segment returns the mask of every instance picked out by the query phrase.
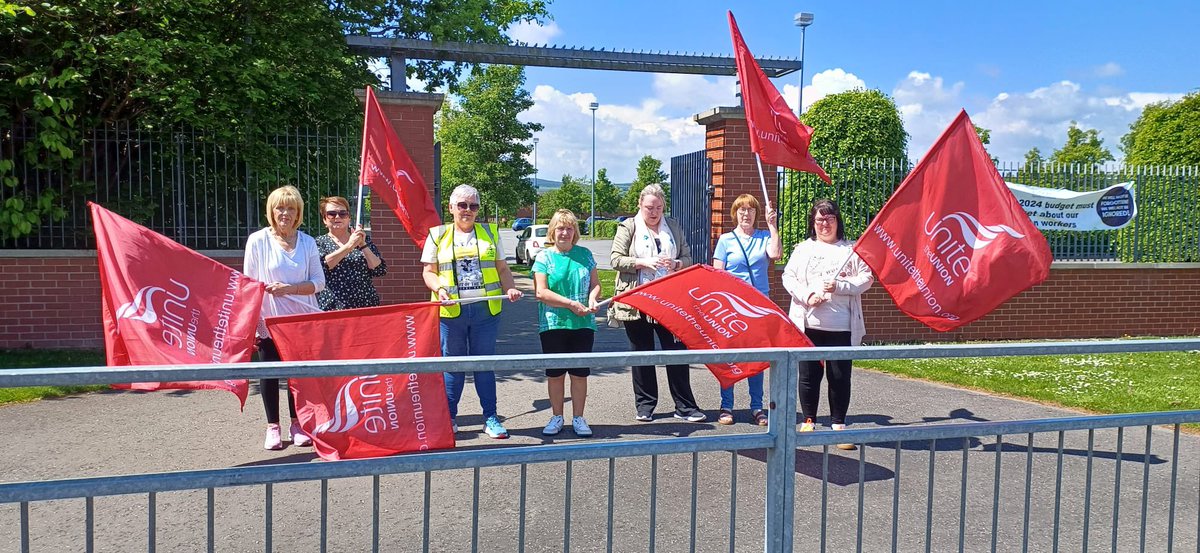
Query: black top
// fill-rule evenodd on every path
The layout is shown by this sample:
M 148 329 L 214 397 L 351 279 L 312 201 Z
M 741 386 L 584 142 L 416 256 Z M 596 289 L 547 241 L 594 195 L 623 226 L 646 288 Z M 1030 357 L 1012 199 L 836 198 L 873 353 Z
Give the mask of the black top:
M 319 307 L 324 311 L 380 306 L 380 299 L 371 279 L 386 274 L 387 267 L 368 234 L 365 245 L 382 261 L 375 269 L 368 269 L 366 259 L 362 251 L 354 250 L 345 256 L 334 268 L 330 269 L 325 263 L 325 257 L 339 249 L 340 245 L 329 235 L 325 234 L 316 238 L 316 242 L 324 270 L 326 282 L 325 288 L 317 295 Z

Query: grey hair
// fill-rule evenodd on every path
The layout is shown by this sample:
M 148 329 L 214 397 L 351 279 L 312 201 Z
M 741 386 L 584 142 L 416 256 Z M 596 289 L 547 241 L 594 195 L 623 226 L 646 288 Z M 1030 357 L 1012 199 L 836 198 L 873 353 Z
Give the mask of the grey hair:
M 454 203 L 458 200 L 464 200 L 473 197 L 477 200 L 480 200 L 480 195 L 477 189 L 469 185 L 463 184 L 454 188 L 449 197 L 449 203 Z
M 666 201 L 664 191 L 660 183 L 653 183 L 645 186 L 640 193 L 638 199 L 638 203 L 640 204 L 643 198 L 647 196 L 655 196 L 665 203 Z

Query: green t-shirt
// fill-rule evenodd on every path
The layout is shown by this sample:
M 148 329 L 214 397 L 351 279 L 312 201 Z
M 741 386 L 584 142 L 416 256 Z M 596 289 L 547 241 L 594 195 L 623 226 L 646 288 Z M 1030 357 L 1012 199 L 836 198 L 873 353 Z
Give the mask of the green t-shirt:
M 591 252 L 586 248 L 577 246 L 564 253 L 560 253 L 552 249 L 543 249 L 536 257 L 532 267 L 532 272 L 546 275 L 548 286 L 550 290 L 566 298 L 588 305 L 591 285 L 590 278 L 591 271 L 596 265 Z M 566 308 L 552 307 L 539 302 L 539 332 L 560 329 L 596 329 L 595 316 L 591 314 L 580 317 Z

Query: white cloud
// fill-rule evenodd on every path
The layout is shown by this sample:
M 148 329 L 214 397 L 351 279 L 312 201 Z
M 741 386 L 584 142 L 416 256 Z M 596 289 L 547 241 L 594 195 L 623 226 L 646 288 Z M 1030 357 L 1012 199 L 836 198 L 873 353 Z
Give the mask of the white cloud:
M 840 68 L 836 68 L 820 72 L 812 76 L 811 84 L 805 85 L 803 98 L 805 112 L 813 104 L 826 96 L 856 89 L 866 88 L 866 83 L 859 77 Z M 797 86 L 792 84 L 785 84 L 781 93 L 791 107 L 797 106 Z
M 507 30 L 508 36 L 515 41 L 533 45 L 544 45 L 548 44 L 556 37 L 562 34 L 562 30 L 555 21 L 551 20 L 544 25 L 529 21 L 523 21 L 511 26 Z
M 1118 64 L 1114 62 L 1109 62 L 1102 65 L 1095 67 L 1093 71 L 1094 75 L 1098 77 L 1114 77 L 1124 74 L 1124 69 Z
M 692 120 L 690 115 L 715 106 L 695 109 L 685 116 L 671 116 L 664 114 L 665 103 L 657 98 L 646 98 L 636 105 L 608 104 L 602 103 L 595 115 L 596 169 L 607 168 L 610 179 L 616 182 L 629 182 L 635 177 L 637 161 L 644 155 L 651 155 L 663 161 L 665 170 L 671 157 L 700 149 L 704 147 L 704 129 Z M 531 94 L 536 104 L 520 116 L 520 120 L 540 122 L 546 127 L 539 133 L 538 172 L 542 179 L 557 180 L 565 173 L 590 179 L 592 168 L 592 112 L 587 106 L 597 98 L 592 94 L 583 92 L 567 93 L 546 85 L 537 85 Z
M 697 75 L 675 74 L 654 74 L 652 88 L 656 99 L 662 102 L 664 106 L 677 109 L 683 112 L 697 113 L 716 106 L 724 106 L 737 105 L 737 80 L 733 77 L 706 77 Z

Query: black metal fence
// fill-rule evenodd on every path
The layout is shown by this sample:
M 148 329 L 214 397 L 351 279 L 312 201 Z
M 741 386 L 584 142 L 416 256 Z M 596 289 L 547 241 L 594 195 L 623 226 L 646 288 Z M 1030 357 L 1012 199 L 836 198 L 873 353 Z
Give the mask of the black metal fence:
M 709 236 L 711 227 L 712 171 L 712 163 L 703 150 L 671 158 L 670 186 L 671 216 L 680 224 L 686 235 L 693 261 L 699 263 L 703 263 L 710 259 Z
M 1120 183 L 1131 182 L 1135 184 L 1137 215 L 1129 225 L 1119 230 L 1077 232 L 1061 230 L 1043 230 L 1056 260 L 1144 262 L 1200 262 L 1200 166 L 1129 166 L 1118 164 L 1103 166 L 1086 166 L 1045 163 L 1034 165 L 1001 163 L 998 169 L 1007 182 L 1081 192 L 1098 190 Z M 813 201 L 820 198 L 835 198 L 842 211 L 848 237 L 858 237 L 912 168 L 906 160 L 884 160 L 871 159 L 821 163 L 835 182 L 832 186 L 809 174 L 786 170 L 779 173 L 780 228 L 786 251 L 806 237 L 806 218 Z
M 211 134 L 197 129 L 149 129 L 132 126 L 112 126 L 86 131 L 74 159 L 53 166 L 21 155 L 24 143 L 39 139 L 34 128 L 0 129 L 0 160 L 12 159 L 17 186 L 0 186 L 0 206 L 12 198 L 35 198 L 50 189 L 66 214 L 59 220 L 45 220 L 27 236 L 0 241 L 0 249 L 94 249 L 94 239 L 87 216 L 86 201 L 93 201 L 194 249 L 243 249 L 247 235 L 265 225 L 265 199 L 270 190 L 287 183 L 297 186 L 305 197 L 305 229 L 311 233 L 322 233 L 315 199 L 328 195 L 340 195 L 356 202 L 361 142 L 359 129 L 294 130 L 269 136 L 253 145 L 218 143 Z

